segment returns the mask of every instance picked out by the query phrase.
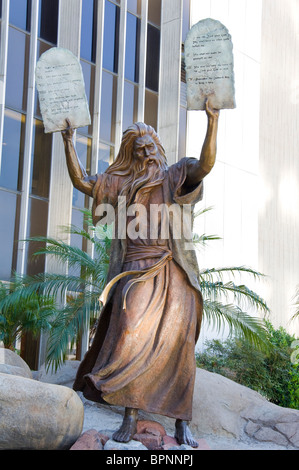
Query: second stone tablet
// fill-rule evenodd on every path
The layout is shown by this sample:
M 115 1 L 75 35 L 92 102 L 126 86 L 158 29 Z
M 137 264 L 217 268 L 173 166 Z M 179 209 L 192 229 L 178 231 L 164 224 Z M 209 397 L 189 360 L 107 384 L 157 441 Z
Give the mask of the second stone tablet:
M 185 43 L 185 57 L 187 89 L 187 99 L 188 109 L 193 110 L 201 110 L 205 109 L 205 102 L 208 97 L 212 106 L 216 109 L 232 109 L 236 107 L 235 98 L 233 47 L 230 34 L 225 26 L 218 21 L 209 18 L 200 21 L 191 28 L 187 36 Z

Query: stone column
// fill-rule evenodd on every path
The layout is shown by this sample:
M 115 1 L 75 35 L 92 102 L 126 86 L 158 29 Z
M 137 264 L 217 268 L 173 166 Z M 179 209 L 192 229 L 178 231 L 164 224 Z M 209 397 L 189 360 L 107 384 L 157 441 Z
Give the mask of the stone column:
M 65 242 L 69 242 L 70 236 L 62 232 L 61 227 L 71 224 L 73 187 L 68 172 L 66 164 L 63 141 L 60 132 L 53 134 L 52 158 L 49 201 L 48 228 L 48 236 L 50 237 L 63 239 Z M 71 50 L 79 59 L 80 51 L 80 35 L 81 13 L 81 6 L 82 0 L 60 0 L 59 7 L 58 41 L 57 46 Z M 58 265 L 51 258 L 47 258 L 45 271 L 50 273 L 53 272 L 58 273 L 67 271 L 64 266 Z M 40 343 L 39 366 L 43 364 L 45 360 L 46 337 L 41 335 Z
M 182 0 L 163 0 L 162 4 L 161 19 L 161 34 L 160 67 L 159 97 L 158 118 L 158 132 L 166 152 L 168 163 L 170 165 L 176 162 L 178 157 L 179 127 L 180 91 L 181 57 L 182 14 Z

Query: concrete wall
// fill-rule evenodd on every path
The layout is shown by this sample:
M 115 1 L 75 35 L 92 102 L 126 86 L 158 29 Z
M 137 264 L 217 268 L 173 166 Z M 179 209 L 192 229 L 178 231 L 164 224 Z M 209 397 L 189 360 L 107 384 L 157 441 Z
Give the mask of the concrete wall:
M 293 310 L 293 299 L 299 280 L 299 160 L 298 156 L 299 140 L 298 126 L 299 122 L 299 65 L 298 61 L 299 53 L 299 4 L 297 0 L 263 0 L 262 29 L 261 76 L 260 139 L 260 172 L 262 193 L 259 217 L 259 267 L 270 277 L 265 293 L 272 311 L 272 317 L 275 324 L 287 326 L 289 330 L 299 334 L 299 321 L 289 323 Z
M 221 21 L 228 29 L 232 37 L 234 58 L 236 98 L 237 108 L 233 110 L 222 110 L 220 114 L 217 150 L 217 161 L 213 170 L 205 179 L 205 193 L 203 203 L 198 208 L 214 206 L 212 210 L 199 218 L 196 227 L 197 233 L 217 234 L 222 240 L 210 242 L 206 249 L 199 254 L 199 263 L 201 268 L 207 268 L 229 266 L 248 266 L 258 270 L 258 224 L 259 148 L 260 58 L 262 4 L 260 0 L 210 0 L 200 1 L 192 0 L 191 5 L 191 24 L 208 17 Z M 189 111 L 187 126 L 187 155 L 199 157 L 206 130 L 206 114 L 201 111 Z M 205 340 L 216 335 L 204 322 L 199 344 L 200 348 Z M 260 283 L 256 283 L 245 275 L 241 280 L 257 291 L 261 290 Z M 236 283 L 241 279 L 235 278 Z
M 214 267 L 230 265 L 247 265 L 265 274 L 265 281 L 256 283 L 246 277 L 241 279 L 265 298 L 271 310 L 270 320 L 276 328 L 281 325 L 289 331 L 298 335 L 298 323 L 289 321 L 294 312 L 293 299 L 299 280 L 299 252 L 297 248 L 299 237 L 299 161 L 297 157 L 298 141 L 298 2 L 294 0 L 212 0 L 200 1 L 192 0 L 191 5 L 191 25 L 206 17 L 216 18 L 227 26 L 231 34 L 234 47 L 236 98 L 237 106 L 235 110 L 220 111 L 217 163 L 212 172 L 205 180 L 205 195 L 202 207 L 214 206 L 213 210 L 200 218 L 196 228 L 199 233 L 216 234 L 222 237 L 221 241 L 211 242 L 206 250 L 199 255 L 200 267 Z M 199 157 L 206 127 L 206 118 L 203 112 L 188 112 L 188 126 L 187 155 Z M 199 348 L 207 338 L 214 337 L 215 333 L 204 325 L 199 344 Z

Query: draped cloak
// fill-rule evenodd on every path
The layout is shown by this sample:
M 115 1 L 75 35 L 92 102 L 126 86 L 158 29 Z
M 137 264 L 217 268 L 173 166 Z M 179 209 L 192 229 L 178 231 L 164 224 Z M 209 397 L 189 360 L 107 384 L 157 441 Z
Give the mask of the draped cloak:
M 108 283 L 124 273 L 134 271 L 140 272 L 140 276 L 128 274 L 113 285 L 100 315 L 94 339 L 79 367 L 73 389 L 82 391 L 85 397 L 93 401 L 134 408 L 178 419 L 191 420 L 193 394 L 196 368 L 195 364 L 194 349 L 199 334 L 202 316 L 202 296 L 200 291 L 198 266 L 195 252 L 190 243 L 191 232 L 182 229 L 178 237 L 175 224 L 179 221 L 170 216 L 167 220 L 169 227 L 169 236 L 163 240 L 160 225 L 158 237 L 154 238 L 149 237 L 122 240 L 115 237 L 112 241 L 108 279 Z M 202 182 L 190 189 L 185 187 L 188 162 L 193 159 L 184 158 L 164 171 L 163 184 L 153 190 L 144 204 L 148 212 L 151 204 L 164 204 L 169 207 L 175 204 L 180 211 L 181 222 L 184 223 L 184 205 L 189 205 L 192 211 L 195 204 L 202 199 L 203 187 Z M 93 222 L 97 224 L 96 208 L 99 204 L 108 203 L 117 209 L 118 197 L 122 187 L 123 177 L 105 173 L 98 176 L 93 193 Z M 116 220 L 115 233 L 118 234 L 118 221 Z M 127 223 L 131 222 L 128 216 Z

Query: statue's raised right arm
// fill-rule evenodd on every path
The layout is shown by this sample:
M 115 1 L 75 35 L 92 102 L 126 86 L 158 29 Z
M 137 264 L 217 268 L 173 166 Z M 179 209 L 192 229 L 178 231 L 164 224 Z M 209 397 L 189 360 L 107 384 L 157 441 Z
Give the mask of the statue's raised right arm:
M 89 196 L 93 196 L 93 188 L 96 181 L 96 176 L 88 176 L 85 169 L 80 161 L 75 148 L 73 140 L 74 136 L 74 131 L 71 127 L 69 121 L 67 120 L 68 127 L 61 132 L 63 139 L 64 143 L 67 166 L 70 177 L 74 187 Z
M 206 111 L 208 122 L 207 130 L 201 153 L 199 160 L 192 159 L 188 165 L 186 181 L 186 185 L 191 187 L 197 185 L 203 178 L 209 174 L 215 164 L 216 156 L 217 144 L 216 146 L 217 138 L 218 124 L 219 114 L 219 110 L 214 109 L 210 106 L 209 100 L 206 101 Z

